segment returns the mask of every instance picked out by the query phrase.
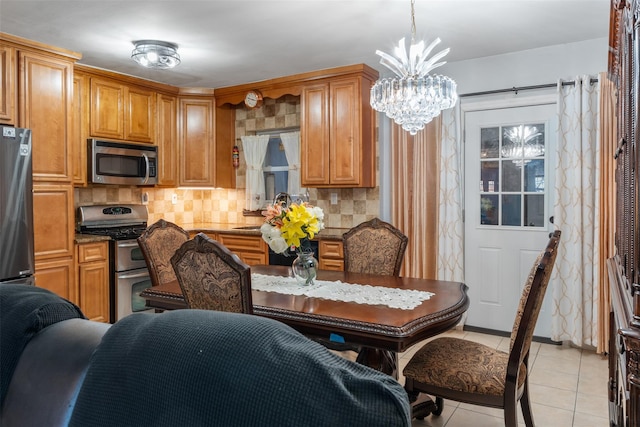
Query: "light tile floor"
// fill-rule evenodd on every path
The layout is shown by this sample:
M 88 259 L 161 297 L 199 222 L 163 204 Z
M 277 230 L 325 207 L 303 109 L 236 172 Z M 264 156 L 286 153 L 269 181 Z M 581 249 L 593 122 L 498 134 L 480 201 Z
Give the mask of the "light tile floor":
M 534 422 L 541 427 L 608 427 L 608 397 L 607 393 L 608 367 L 606 357 L 596 354 L 592 351 L 578 349 L 565 345 L 542 344 L 533 342 L 530 357 L 531 376 L 529 380 Z M 440 417 L 429 416 L 422 420 L 413 420 L 412 427 L 505 427 L 501 410 L 471 405 L 445 400 L 443 413 Z M 446 333 L 448 335 L 472 340 L 503 350 L 509 349 L 509 338 L 457 330 Z M 410 358 L 422 344 L 418 344 L 400 355 L 400 373 Z M 519 426 L 525 426 L 521 413 L 519 413 Z M 404 385 L 404 378 L 400 375 L 399 381 Z

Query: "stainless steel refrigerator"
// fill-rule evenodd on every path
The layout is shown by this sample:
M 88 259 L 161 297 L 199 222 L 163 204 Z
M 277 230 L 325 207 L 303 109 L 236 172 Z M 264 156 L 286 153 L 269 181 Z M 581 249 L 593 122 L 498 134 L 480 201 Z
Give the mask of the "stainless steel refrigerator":
M 33 207 L 32 176 L 32 157 L 31 130 L 0 125 L 0 286 L 4 283 L 24 283 L 34 285 L 34 252 Z

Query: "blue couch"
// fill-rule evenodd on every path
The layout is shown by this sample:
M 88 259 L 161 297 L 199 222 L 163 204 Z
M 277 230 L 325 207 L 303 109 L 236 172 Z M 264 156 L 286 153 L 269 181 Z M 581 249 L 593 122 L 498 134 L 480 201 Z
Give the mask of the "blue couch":
M 410 426 L 410 408 L 406 392 L 393 378 L 338 356 L 284 324 L 258 316 L 198 310 L 180 310 L 157 315 L 133 314 L 110 326 L 86 320 L 75 305 L 41 289 L 23 285 L 0 286 L 0 352 L 2 360 L 2 385 L 0 423 L 3 427 L 48 426 L 96 427 L 131 426 L 378 426 Z

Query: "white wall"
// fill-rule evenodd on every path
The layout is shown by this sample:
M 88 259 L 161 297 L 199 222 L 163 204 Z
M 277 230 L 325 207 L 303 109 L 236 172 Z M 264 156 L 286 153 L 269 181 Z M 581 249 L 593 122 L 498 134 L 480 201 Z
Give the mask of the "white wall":
M 434 71 L 452 77 L 457 83 L 459 94 L 525 86 L 555 83 L 559 79 L 573 79 L 576 75 L 588 74 L 593 75 L 607 70 L 608 50 L 608 38 L 603 38 L 574 43 L 559 45 L 464 61 L 448 63 Z

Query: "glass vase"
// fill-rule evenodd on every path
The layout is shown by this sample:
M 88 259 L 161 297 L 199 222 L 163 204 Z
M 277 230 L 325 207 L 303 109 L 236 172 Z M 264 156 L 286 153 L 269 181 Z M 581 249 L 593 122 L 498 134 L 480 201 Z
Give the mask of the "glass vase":
M 297 251 L 297 256 L 292 265 L 292 271 L 299 284 L 305 286 L 314 284 L 314 281 L 317 275 L 318 262 L 314 255 L 313 251 L 302 251 Z

